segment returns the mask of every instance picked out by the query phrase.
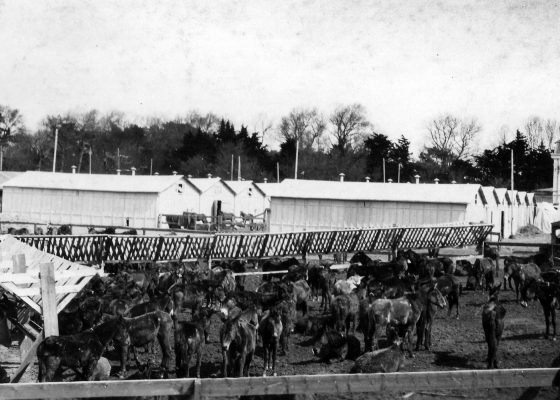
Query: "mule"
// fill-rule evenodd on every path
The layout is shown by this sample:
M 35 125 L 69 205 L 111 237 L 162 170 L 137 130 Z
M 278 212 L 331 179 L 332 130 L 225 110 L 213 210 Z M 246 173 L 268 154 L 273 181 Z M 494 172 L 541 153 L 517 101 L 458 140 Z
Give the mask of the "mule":
M 223 377 L 232 376 L 249 376 L 249 369 L 256 347 L 257 326 L 253 322 L 256 318 L 256 312 L 251 309 L 241 313 L 233 318 L 226 320 L 220 332 L 220 338 L 222 349 L 222 371 Z
M 499 294 L 501 283 L 491 289 L 489 295 L 489 301 L 483 306 L 482 315 L 482 323 L 486 342 L 488 347 L 487 360 L 487 365 L 488 369 L 494 368 L 498 368 L 497 353 L 504 328 L 504 319 L 506 314 L 506 310 L 499 302 Z
M 128 325 L 128 322 L 122 317 L 114 317 L 102 323 L 87 331 L 72 335 L 64 336 L 51 336 L 43 340 L 39 345 L 37 349 L 37 355 L 39 363 L 39 382 L 51 382 L 59 370 L 63 367 L 75 369 L 81 369 L 81 375 L 87 380 L 92 380 L 94 371 L 98 361 L 108 344 L 113 339 L 119 339 Z
M 279 340 L 282 334 L 283 327 L 280 314 L 276 308 L 272 308 L 269 312 L 260 322 L 258 328 L 258 332 L 261 337 L 263 345 L 263 359 L 264 361 L 263 376 L 266 376 L 267 371 L 270 370 L 273 376 L 277 376 L 276 367 L 276 362 Z
M 133 318 L 124 318 L 127 323 L 126 335 L 120 335 L 118 340 L 114 340 L 120 350 L 120 354 L 121 368 L 119 373 L 120 377 L 125 375 L 129 348 L 131 349 L 136 362 L 138 362 L 136 347 L 145 346 L 157 339 L 160 345 L 162 352 L 162 356 L 161 367 L 165 370 L 169 370 L 170 366 L 170 352 L 171 354 L 170 339 L 171 331 L 173 327 L 173 322 L 170 315 L 162 311 L 155 311 Z

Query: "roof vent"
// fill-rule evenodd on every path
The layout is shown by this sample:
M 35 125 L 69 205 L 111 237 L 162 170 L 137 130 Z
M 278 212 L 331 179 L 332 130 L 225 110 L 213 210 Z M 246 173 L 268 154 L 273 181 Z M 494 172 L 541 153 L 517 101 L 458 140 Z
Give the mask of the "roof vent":
M 437 178 L 435 178 L 434 181 L 435 184 L 439 184 L 439 179 Z
M 76 168 L 78 168 L 74 165 L 71 166 L 72 174 L 75 174 L 76 172 Z
M 131 175 L 133 175 L 133 177 L 136 173 L 136 169 L 135 167 L 131 167 Z
M 452 183 L 450 184 L 456 184 L 456 181 L 454 180 L 450 182 Z
M 390 177 L 387 181 L 389 183 L 393 183 L 393 181 Z
M 192 175 L 190 174 L 186 176 L 188 177 L 186 178 L 191 179 L 192 177 Z
M 155 172 L 154 175 L 159 176 L 159 172 Z
M 210 173 L 208 173 L 207 176 L 209 179 L 212 178 L 212 174 Z
M 119 169 L 116 170 L 118 176 L 119 175 L 121 174 L 121 170 Z
M 177 171 L 172 171 L 173 176 L 174 175 L 177 175 Z
M 267 178 L 264 178 L 263 182 L 264 180 L 264 183 L 267 183 Z
M 340 179 L 340 182 L 343 182 L 344 180 L 345 175 L 344 173 L 340 173 L 339 175 Z
M 420 180 L 420 174 L 419 176 L 418 174 L 414 176 L 415 180 L 415 183 L 418 184 L 419 184 Z
M 366 182 L 370 182 L 370 177 L 368 176 L 366 176 L 365 179 Z

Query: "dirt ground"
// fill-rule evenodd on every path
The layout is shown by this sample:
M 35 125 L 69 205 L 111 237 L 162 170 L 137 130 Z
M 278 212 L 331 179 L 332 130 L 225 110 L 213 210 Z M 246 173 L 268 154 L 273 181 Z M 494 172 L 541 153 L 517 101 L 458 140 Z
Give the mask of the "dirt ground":
M 460 319 L 447 318 L 447 311 L 439 311 L 433 327 L 432 350 L 417 352 L 414 358 L 407 358 L 403 371 L 426 371 L 472 369 L 484 369 L 487 348 L 483 336 L 481 317 L 481 309 L 486 299 L 486 293 L 467 291 L 460 298 Z M 560 341 L 544 340 L 545 325 L 542 309 L 538 302 L 531 303 L 527 308 L 523 308 L 515 303 L 515 293 L 510 291 L 502 292 L 501 298 L 507 310 L 504 335 L 498 354 L 501 368 L 521 368 L 554 367 L 560 366 Z M 428 391 L 416 393 L 370 394 L 340 394 L 316 395 L 320 399 L 355 399 L 378 398 L 382 399 L 399 398 L 418 399 L 447 398 L 490 399 L 551 399 L 557 397 L 557 390 L 552 388 L 477 390 L 461 391 Z M 291 338 L 290 352 L 285 356 L 279 357 L 278 372 L 282 375 L 347 373 L 353 364 L 353 361 L 335 362 L 329 364 L 321 363 L 313 356 L 308 337 L 295 334 Z M 221 356 L 219 341 L 219 331 L 221 323 L 218 318 L 213 318 L 210 343 L 206 348 L 203 360 L 202 373 L 203 377 L 216 377 L 220 375 Z M 19 351 L 16 341 L 10 349 L 0 347 L 0 362 L 8 371 L 9 375 L 13 374 L 19 363 Z M 263 364 L 259 347 L 250 372 L 252 376 L 261 376 Z M 37 368 L 33 364 L 23 376 L 22 382 L 36 382 Z M 518 238 L 517 241 L 548 242 L 548 235 Z M 118 366 L 115 355 L 109 354 L 115 372 Z M 318 304 L 311 304 L 311 313 L 319 313 Z M 251 286 L 258 284 L 257 278 L 251 277 Z M 510 250 L 504 247 L 501 254 L 507 254 Z M 360 332 L 356 334 L 362 341 L 363 349 L 363 338 Z M 462 249 L 466 255 L 471 250 Z M 517 252 L 529 249 L 516 249 Z

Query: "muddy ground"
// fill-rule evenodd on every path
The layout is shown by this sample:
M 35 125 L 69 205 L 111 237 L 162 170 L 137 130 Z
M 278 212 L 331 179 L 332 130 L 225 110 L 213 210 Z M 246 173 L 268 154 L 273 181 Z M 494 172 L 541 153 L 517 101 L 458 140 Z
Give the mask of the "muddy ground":
M 481 320 L 481 309 L 486 299 L 485 293 L 468 291 L 463 293 L 460 299 L 460 319 L 447 318 L 447 311 L 439 311 L 433 326 L 432 351 L 421 351 L 416 353 L 414 358 L 407 358 L 403 371 L 427 371 L 473 369 L 484 369 L 487 349 L 483 336 Z M 538 302 L 531 303 L 526 309 L 515 303 L 515 293 L 508 291 L 502 293 L 501 297 L 507 311 L 504 336 L 499 349 L 500 368 L 521 368 L 554 367 L 560 366 L 560 341 L 544 340 L 544 319 L 542 309 Z M 400 398 L 417 399 L 445 398 L 494 399 L 551 399 L 557 397 L 557 390 L 550 388 L 540 389 L 513 389 L 454 391 L 425 391 L 417 393 L 383 394 L 332 394 L 315 396 L 321 399 L 333 399 Z M 353 361 L 335 362 L 329 364 L 321 363 L 313 355 L 309 343 L 309 337 L 295 334 L 291 338 L 290 352 L 285 356 L 279 357 L 278 372 L 282 375 L 347 373 L 353 364 Z M 206 347 L 203 359 L 202 372 L 203 377 L 216 377 L 220 375 L 221 356 L 219 341 L 219 331 L 221 323 L 217 317 L 213 317 L 210 344 Z M 0 347 L 0 360 L 11 376 L 19 364 L 19 351 L 16 341 L 10 349 Z M 250 370 L 251 376 L 260 376 L 262 372 L 262 361 L 260 347 Z M 37 367 L 33 364 L 24 375 L 22 382 L 36 382 Z M 547 235 L 528 238 L 519 238 L 520 241 L 548 241 Z M 116 354 L 107 353 L 113 364 L 113 370 L 115 373 L 118 367 Z M 319 313 L 318 304 L 311 304 L 311 313 Z M 259 284 L 257 278 L 251 277 L 251 285 Z M 356 334 L 362 341 L 363 350 L 363 338 L 360 332 Z M 503 249 L 502 253 L 507 253 L 509 249 Z

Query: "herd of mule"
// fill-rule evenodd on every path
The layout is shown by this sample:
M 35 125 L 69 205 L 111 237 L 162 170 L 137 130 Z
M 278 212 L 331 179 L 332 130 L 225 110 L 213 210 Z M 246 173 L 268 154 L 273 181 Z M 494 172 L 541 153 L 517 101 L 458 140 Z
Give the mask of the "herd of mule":
M 38 347 L 39 381 L 62 380 L 62 371 L 72 369 L 78 380 L 107 379 L 110 369 L 100 367 L 111 357 L 120 364 L 118 376 L 122 378 L 167 378 L 171 372 L 178 377 L 201 376 L 201 362 L 208 348 L 210 321 L 220 321 L 221 376 L 247 376 L 255 354 L 263 354 L 262 375 L 278 374 L 277 358 L 290 351 L 290 335 L 295 331 L 308 337 L 314 354 L 323 362 L 354 360 L 350 373 L 396 372 L 400 369 L 406 356 L 413 357 L 415 351 L 432 349 L 432 328 L 437 310 L 447 308 L 447 318 L 460 318 L 460 300 L 463 290 L 481 290 L 487 300 L 482 309 L 482 330 L 488 346 L 487 368 L 498 368 L 498 348 L 507 317 L 499 298 L 500 290 L 515 289 L 517 300 L 522 307 L 530 300 L 538 299 L 544 310 L 547 337 L 556 335 L 556 310 L 560 292 L 560 273 L 552 268 L 545 252 L 531 257 L 503 257 L 503 282 L 497 281 L 500 255 L 494 248 L 484 247 L 484 256 L 472 264 L 465 260 L 454 261 L 444 257 L 429 257 L 410 250 L 397 252 L 396 258 L 389 262 L 374 260 L 362 252 L 354 253 L 344 278 L 329 261 L 313 260 L 304 262 L 294 258 L 266 260 L 259 265 L 263 272 L 289 271 L 285 273 L 262 275 L 262 281 L 254 291 L 246 286 L 246 275 L 235 275 L 248 269 L 244 261 L 214 263 L 211 268 L 202 268 L 196 262 L 133 270 L 124 265 L 113 266 L 114 271 L 102 277 L 96 276 L 59 316 L 60 335 L 46 338 Z M 136 352 L 143 347 L 148 355 L 148 363 L 142 363 Z M 3 311 L 14 303 L 7 295 L 0 304 Z M 130 376 L 129 353 L 134 357 L 136 374 Z M 149 360 L 160 355 L 162 361 L 154 364 Z M 154 351 L 156 341 L 162 351 Z M 309 307 L 312 302 L 319 307 Z

